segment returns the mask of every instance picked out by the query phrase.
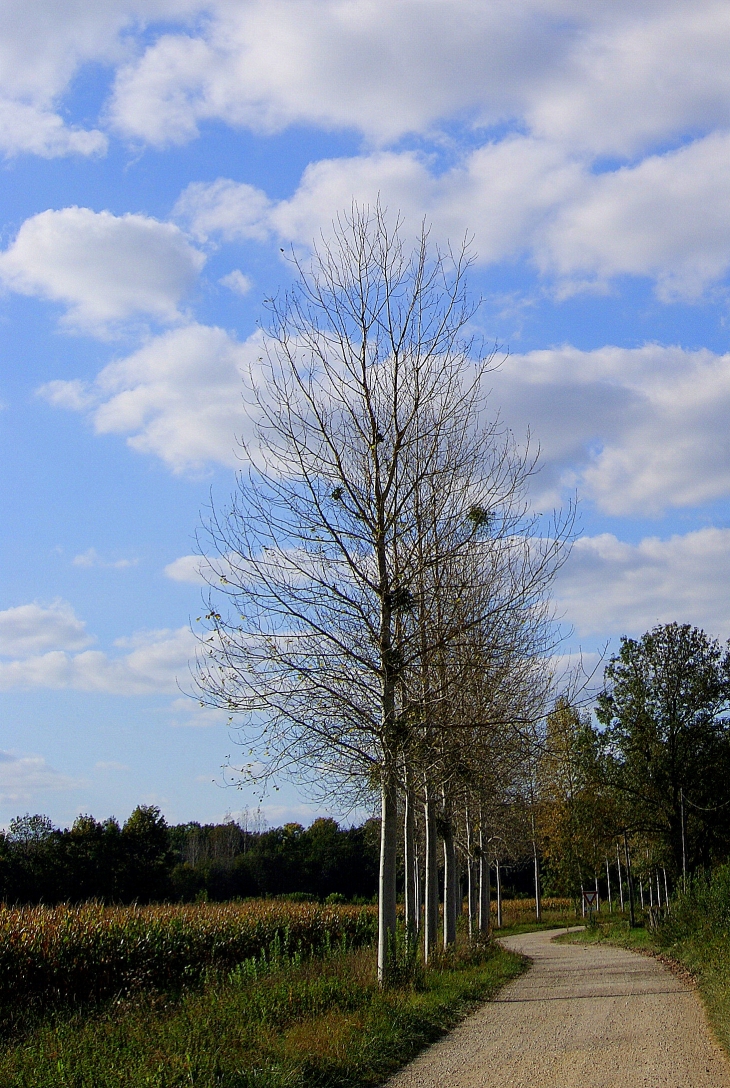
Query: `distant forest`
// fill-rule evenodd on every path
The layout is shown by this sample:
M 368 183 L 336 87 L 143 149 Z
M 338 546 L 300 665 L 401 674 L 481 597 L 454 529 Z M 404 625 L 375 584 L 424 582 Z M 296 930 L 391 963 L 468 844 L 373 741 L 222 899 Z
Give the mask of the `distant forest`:
M 349 901 L 370 901 L 377 891 L 379 836 L 379 821 L 368 821 L 360 827 L 340 828 L 333 819 L 318 819 L 307 829 L 295 823 L 268 830 L 249 830 L 237 823 L 168 825 L 156 806 L 138 806 L 122 826 L 115 818 L 99 822 L 89 816 L 80 816 L 69 829 L 59 830 L 46 815 L 25 815 L 12 821 L 7 832 L 0 835 L 0 899 L 7 903 L 60 903 L 97 899 L 112 903 L 212 900 L 292 894 L 322 899 L 333 896 Z
M 73 903 L 94 899 L 109 903 L 223 901 L 239 898 L 285 896 L 362 903 L 376 901 L 379 858 L 380 820 L 372 819 L 359 826 L 341 828 L 334 819 L 319 818 L 306 829 L 296 822 L 264 830 L 255 818 L 253 830 L 231 820 L 220 824 L 187 823 L 169 826 L 156 806 L 138 806 L 122 826 L 114 817 L 100 823 L 90 816 L 79 816 L 70 829 L 57 829 L 46 815 L 27 815 L 14 819 L 5 833 L 0 832 L 0 901 L 10 904 Z M 504 894 L 530 895 L 530 863 L 518 863 L 503 868 Z M 399 872 L 398 885 L 402 892 L 403 872 Z

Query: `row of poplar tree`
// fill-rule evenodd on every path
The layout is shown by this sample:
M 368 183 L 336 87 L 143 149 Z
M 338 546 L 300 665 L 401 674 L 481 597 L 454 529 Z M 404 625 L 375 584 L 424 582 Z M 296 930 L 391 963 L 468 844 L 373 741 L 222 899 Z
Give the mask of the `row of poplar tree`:
M 402 226 L 378 206 L 341 215 L 305 265 L 293 253 L 294 287 L 272 301 L 260 359 L 248 376 L 251 426 L 241 443 L 244 466 L 231 504 L 213 511 L 202 544 L 210 594 L 197 671 L 202 702 L 228 710 L 239 725 L 246 757 L 236 771 L 253 783 L 291 776 L 318 792 L 357 803 L 379 791 L 381 817 L 378 973 L 385 982 L 396 925 L 397 848 L 404 841 L 406 928 L 414 933 L 422 899 L 424 953 L 427 960 L 437 940 L 439 855 L 443 844 L 444 940 L 453 943 L 460 900 L 459 838 L 465 833 L 469 878 L 479 926 L 487 928 L 487 844 L 505 796 L 529 796 L 536 786 L 536 740 L 556 684 L 552 663 L 555 633 L 549 594 L 552 580 L 568 552 L 573 513 L 542 518 L 530 512 L 526 491 L 537 464 L 528 442 L 518 445 L 489 402 L 489 376 L 497 363 L 476 332 L 478 315 L 466 292 L 467 250 L 439 252 L 423 230 L 413 251 L 404 245 Z M 424 844 L 422 865 L 416 863 L 417 824 Z M 538 843 L 533 809 L 528 807 L 531 841 Z
M 635 722 L 649 721 L 651 698 L 636 702 L 631 641 L 609 667 L 595 727 L 581 712 L 569 679 L 555 676 L 556 627 L 550 604 L 551 583 L 569 551 L 573 510 L 545 517 L 531 513 L 526 492 L 537 465 L 528 440 L 518 445 L 489 402 L 489 379 L 497 361 L 478 336 L 478 315 L 467 294 L 468 249 L 440 252 L 423 229 L 413 251 L 404 245 L 402 225 L 377 205 L 340 216 L 305 264 L 292 252 L 294 287 L 271 301 L 259 360 L 247 376 L 251 426 L 241 440 L 242 470 L 230 505 L 214 509 L 200 543 L 211 596 L 200 636 L 198 679 L 201 702 L 228 710 L 240 729 L 244 758 L 235 773 L 253 785 L 288 776 L 342 804 L 380 795 L 378 978 L 386 982 L 396 929 L 397 847 L 402 839 L 407 933 L 421 927 L 426 960 L 437 940 L 439 854 L 443 860 L 444 942 L 454 942 L 463 869 L 466 873 L 472 926 L 488 928 L 489 860 L 531 850 L 538 898 L 540 853 L 568 886 L 584 886 L 619 835 L 651 842 L 676 877 L 683 840 L 682 872 L 708 849 L 701 807 L 719 796 L 707 762 L 695 769 L 671 730 L 650 740 Z M 724 773 L 726 735 L 716 722 L 726 691 L 721 685 L 709 710 L 702 704 L 690 726 L 717 740 L 701 757 Z M 672 770 L 656 781 L 644 772 L 658 751 L 671 752 Z

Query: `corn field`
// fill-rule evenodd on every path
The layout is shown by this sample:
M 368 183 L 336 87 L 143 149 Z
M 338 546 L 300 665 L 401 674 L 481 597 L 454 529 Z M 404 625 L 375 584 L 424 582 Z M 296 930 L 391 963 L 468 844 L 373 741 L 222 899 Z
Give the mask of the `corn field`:
M 375 908 L 370 908 L 267 901 L 244 901 L 239 903 L 113 907 L 92 903 L 77 906 L 0 908 L 0 1009 L 26 1006 L 47 1007 L 61 1004 L 100 1000 L 145 989 L 170 990 L 201 978 L 207 970 L 224 970 L 263 955 L 274 945 L 284 955 L 307 955 L 335 947 L 358 947 L 373 940 L 377 923 Z
M 524 899 L 511 899 L 502 901 L 502 913 L 504 926 L 535 921 L 535 901 L 533 897 Z M 564 915 L 575 915 L 575 905 L 573 900 L 568 898 L 542 897 L 541 902 L 542 915 L 545 922 L 555 918 L 557 924 Z M 491 907 L 492 923 L 494 924 L 497 908 L 496 902 L 492 900 Z

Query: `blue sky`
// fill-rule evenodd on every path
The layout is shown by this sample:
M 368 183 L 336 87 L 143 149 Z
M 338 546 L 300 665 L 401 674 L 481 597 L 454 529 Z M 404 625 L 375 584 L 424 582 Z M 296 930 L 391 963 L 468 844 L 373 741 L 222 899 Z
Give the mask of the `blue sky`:
M 71 0 L 6 0 L 0 11 L 0 316 L 2 484 L 0 631 L 0 825 L 26 810 L 46 812 L 62 826 L 80 812 L 124 817 L 137 802 L 157 802 L 171 821 L 216 819 L 257 804 L 253 797 L 221 786 L 221 767 L 237 750 L 224 721 L 186 696 L 201 591 L 193 555 L 195 533 L 210 497 L 223 504 L 232 489 L 236 438 L 247 430 L 240 371 L 257 357 L 262 300 L 289 281 L 281 247 L 301 251 L 350 203 L 382 200 L 413 232 L 424 215 L 437 242 L 474 236 L 473 292 L 484 298 L 479 327 L 509 355 L 493 379 L 493 401 L 519 439 L 530 429 L 543 453 L 532 501 L 539 511 L 579 496 L 579 538 L 555 588 L 558 607 L 573 631 L 567 650 L 596 648 L 672 619 L 696 623 L 723 640 L 730 636 L 730 365 L 728 320 L 730 239 L 730 8 L 719 2 L 531 0 Z M 270 823 L 312 817 L 306 801 L 286 786 L 263 806 Z

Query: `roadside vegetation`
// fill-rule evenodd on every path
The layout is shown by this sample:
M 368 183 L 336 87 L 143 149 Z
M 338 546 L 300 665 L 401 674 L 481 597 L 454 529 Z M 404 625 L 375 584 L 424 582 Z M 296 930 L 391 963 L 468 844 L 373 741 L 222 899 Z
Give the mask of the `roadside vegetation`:
M 524 970 L 524 960 L 491 942 L 469 942 L 462 934 L 456 947 L 436 957 L 426 972 L 399 937 L 392 985 L 385 990 L 375 981 L 374 911 L 261 903 L 221 909 L 207 906 L 114 912 L 105 931 L 90 907 L 67 917 L 75 937 L 64 943 L 61 911 L 49 911 L 44 925 L 51 942 L 32 939 L 38 962 L 71 965 L 77 955 L 98 978 L 110 948 L 127 949 L 131 959 L 125 970 L 113 962 L 106 977 L 120 979 L 117 993 L 63 993 L 47 988 L 17 1016 L 5 1017 L 6 1039 L 0 1059 L 0 1083 L 8 1088 L 172 1088 L 195 1085 L 205 1088 L 279 1088 L 310 1085 L 353 1087 L 377 1084 L 449 1028 L 476 1003 L 490 998 L 502 984 Z M 236 949 L 230 941 L 236 914 L 248 948 L 272 933 L 274 938 L 231 968 L 227 962 Z M 158 971 L 139 970 L 144 923 L 150 938 L 145 962 L 155 964 Z M 25 913 L 26 933 L 37 932 L 38 910 Z M 186 945 L 192 953 L 188 971 L 180 953 Z M 207 939 L 217 927 L 221 942 Z M 175 964 L 172 971 L 163 966 L 170 956 Z M 369 936 L 369 946 L 351 948 Z M 2 977 L 10 983 L 8 959 Z

